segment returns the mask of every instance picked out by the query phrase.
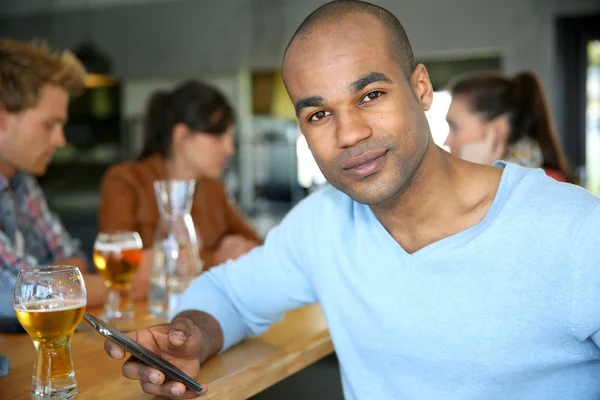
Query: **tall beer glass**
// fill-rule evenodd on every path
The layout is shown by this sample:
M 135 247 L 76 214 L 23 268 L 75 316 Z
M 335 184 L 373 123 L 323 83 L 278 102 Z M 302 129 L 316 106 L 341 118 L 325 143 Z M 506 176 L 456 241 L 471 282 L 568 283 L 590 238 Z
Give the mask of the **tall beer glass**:
M 70 266 L 58 266 L 56 267 L 43 267 L 21 271 L 17 279 L 14 291 L 14 307 L 17 318 L 32 339 L 36 350 L 36 356 L 33 371 L 30 398 L 35 399 L 73 399 L 78 392 L 70 351 L 70 343 L 73 332 L 83 316 L 86 304 L 86 291 L 84 281 L 78 268 Z
M 122 232 L 113 234 L 99 233 L 94 244 L 93 259 L 97 270 L 104 278 L 108 293 L 102 318 L 118 325 L 120 321 L 131 321 L 134 316 L 131 287 L 133 278 L 140 264 L 142 256 L 142 242 L 138 232 Z

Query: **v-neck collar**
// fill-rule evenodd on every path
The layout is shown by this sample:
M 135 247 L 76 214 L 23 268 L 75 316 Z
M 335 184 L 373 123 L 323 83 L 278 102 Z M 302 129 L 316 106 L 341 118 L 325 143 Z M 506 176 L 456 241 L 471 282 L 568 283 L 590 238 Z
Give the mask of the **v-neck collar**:
M 416 263 L 436 251 L 449 245 L 458 246 L 465 244 L 471 240 L 487 227 L 495 218 L 499 210 L 505 202 L 510 193 L 506 188 L 512 177 L 515 166 L 510 163 L 498 162 L 493 165 L 504 168 L 497 192 L 491 205 L 483 219 L 478 223 L 457 233 L 441 239 L 422 248 L 413 253 L 408 253 L 392 236 L 381 223 L 369 207 L 355 202 L 355 206 L 363 207 L 368 219 L 371 223 L 366 224 L 370 227 L 374 236 L 378 238 L 384 248 L 391 248 L 401 259 L 409 259 L 412 263 Z

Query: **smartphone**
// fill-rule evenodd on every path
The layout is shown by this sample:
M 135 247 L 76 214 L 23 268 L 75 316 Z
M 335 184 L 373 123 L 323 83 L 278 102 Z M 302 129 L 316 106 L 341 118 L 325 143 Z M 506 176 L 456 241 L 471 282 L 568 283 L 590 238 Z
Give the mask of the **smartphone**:
M 196 382 L 188 375 L 172 364 L 153 352 L 141 346 L 119 331 L 105 323 L 105 322 L 85 312 L 84 319 L 99 333 L 128 352 L 134 357 L 145 364 L 163 372 L 168 379 L 181 382 L 188 388 L 198 392 L 203 390 L 202 386 Z

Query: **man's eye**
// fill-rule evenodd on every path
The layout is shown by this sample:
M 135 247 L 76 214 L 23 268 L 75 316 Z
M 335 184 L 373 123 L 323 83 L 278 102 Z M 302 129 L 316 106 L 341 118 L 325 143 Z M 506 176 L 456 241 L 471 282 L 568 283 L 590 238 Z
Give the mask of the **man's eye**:
M 312 122 L 321 120 L 322 119 L 331 114 L 330 112 L 326 111 L 319 111 L 314 113 L 309 116 L 309 121 L 313 121 Z
M 362 100 L 361 99 L 361 103 L 368 102 L 375 100 L 380 97 L 385 93 L 381 91 L 373 91 L 364 96 Z

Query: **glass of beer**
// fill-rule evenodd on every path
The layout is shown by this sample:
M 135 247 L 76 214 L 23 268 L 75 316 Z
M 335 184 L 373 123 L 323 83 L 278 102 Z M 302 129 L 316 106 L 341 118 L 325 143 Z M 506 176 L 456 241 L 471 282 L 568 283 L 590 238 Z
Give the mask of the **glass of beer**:
M 99 233 L 94 243 L 93 260 L 99 274 L 104 278 L 108 293 L 104 308 L 102 319 L 116 323 L 131 321 L 134 316 L 134 309 L 132 299 L 132 281 L 141 261 L 143 248 L 141 238 L 137 232 L 120 232 L 118 233 Z
M 30 399 L 73 399 L 78 392 L 70 351 L 70 345 L 72 334 L 82 318 L 86 304 L 86 289 L 81 273 L 77 267 L 69 266 L 57 266 L 55 267 L 43 267 L 21 271 L 16 282 L 14 292 L 14 307 L 17 318 L 33 341 L 36 351 L 30 394 Z

